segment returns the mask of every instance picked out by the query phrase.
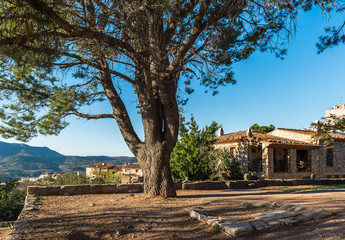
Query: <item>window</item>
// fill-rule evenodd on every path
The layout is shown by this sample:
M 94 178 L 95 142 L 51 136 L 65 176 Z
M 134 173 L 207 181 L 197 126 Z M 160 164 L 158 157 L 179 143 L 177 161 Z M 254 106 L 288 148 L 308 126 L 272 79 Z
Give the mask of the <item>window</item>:
M 234 157 L 235 155 L 235 147 L 230 147 L 229 150 L 231 156 Z
M 311 170 L 311 161 L 310 159 L 311 155 L 309 150 L 297 150 L 297 156 L 296 163 L 297 171 L 304 172 L 310 172 Z
M 326 166 L 328 166 L 332 167 L 333 165 L 333 148 L 327 148 L 326 151 Z

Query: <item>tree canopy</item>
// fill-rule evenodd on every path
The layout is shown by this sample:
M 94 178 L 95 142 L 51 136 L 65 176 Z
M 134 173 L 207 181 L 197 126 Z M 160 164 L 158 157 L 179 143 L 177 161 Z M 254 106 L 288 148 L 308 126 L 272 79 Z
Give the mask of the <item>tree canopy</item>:
M 340 44 L 344 44 L 345 42 L 345 33 L 344 29 L 345 25 L 345 21 L 343 21 L 343 23 L 338 26 L 330 26 L 325 28 L 325 34 L 319 37 L 319 40 L 316 46 L 318 50 L 318 53 L 322 53 L 324 51 L 329 48 L 332 48 L 339 45 Z M 345 10 L 345 6 L 344 1 L 332 1 L 332 5 L 326 8 L 327 12 L 330 12 L 335 11 L 339 13 L 343 13 Z
M 213 150 L 212 143 L 214 142 L 215 134 L 219 127 L 219 126 L 216 122 L 212 122 L 210 125 L 200 129 L 192 114 L 190 121 L 186 122 L 182 116 L 180 123 L 179 138 L 171 155 L 171 164 L 173 180 L 176 181 L 183 181 L 186 177 L 190 180 L 193 181 L 209 179 L 212 174 L 212 164 L 211 157 Z
M 275 126 L 271 124 L 268 126 L 261 126 L 256 123 L 254 124 L 250 127 L 251 129 L 257 131 L 255 132 L 263 133 L 267 133 L 273 131 L 275 128 Z
M 320 1 L 302 0 L 298 1 L 234 0 L 196 0 L 178 1 L 146 0 L 142 1 L 82 0 L 69 1 L 63 0 L 3 0 L 0 6 L 0 96 L 3 106 L 0 110 L 0 118 L 3 123 L 0 127 L 0 134 L 7 139 L 13 137 L 23 141 L 27 141 L 38 134 L 57 134 L 68 125 L 66 117 L 72 115 L 87 119 L 115 119 L 125 141 L 142 166 L 144 172 L 145 192 L 151 195 L 175 196 L 169 165 L 169 158 L 177 140 L 179 123 L 177 97 L 182 92 L 192 93 L 191 82 L 197 80 L 215 95 L 218 87 L 236 82 L 230 66 L 236 62 L 246 59 L 255 51 L 272 51 L 279 57 L 285 54 L 284 44 L 293 36 L 296 17 L 300 10 L 309 10 L 315 3 L 324 8 L 331 5 L 334 1 Z M 121 93 L 125 86 L 131 86 L 137 100 L 137 106 L 141 115 L 145 138 L 141 140 L 134 129 L 128 113 L 126 102 Z M 106 100 L 111 106 L 111 112 L 85 111 L 85 107 Z M 58 77 L 69 72 L 73 78 Z
M 190 119 L 187 123 L 182 115 L 180 121 L 179 138 L 171 155 L 171 167 L 173 180 L 177 182 L 184 181 L 187 177 L 190 181 L 213 180 L 223 180 L 227 179 L 234 174 L 241 174 L 240 164 L 233 157 L 230 153 L 221 149 L 215 149 L 213 145 L 219 125 L 215 122 L 200 129 L 193 115 L 192 114 Z

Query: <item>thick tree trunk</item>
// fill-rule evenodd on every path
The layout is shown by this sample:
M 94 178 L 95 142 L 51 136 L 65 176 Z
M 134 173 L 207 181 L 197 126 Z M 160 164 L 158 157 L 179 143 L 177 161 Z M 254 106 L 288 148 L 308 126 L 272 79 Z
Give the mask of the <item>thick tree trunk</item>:
M 144 177 L 144 193 L 150 196 L 175 197 L 176 193 L 172 179 L 170 167 L 170 155 L 171 151 L 168 153 L 163 143 L 157 143 L 151 146 L 147 146 L 143 157 L 140 161 L 143 169 Z

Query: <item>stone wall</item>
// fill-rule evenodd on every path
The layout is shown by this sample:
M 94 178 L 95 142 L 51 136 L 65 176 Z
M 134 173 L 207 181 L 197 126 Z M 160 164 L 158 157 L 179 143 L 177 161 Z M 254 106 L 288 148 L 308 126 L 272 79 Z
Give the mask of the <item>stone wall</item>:
M 334 156 L 333 161 L 333 166 L 326 166 L 326 160 L 325 151 L 323 148 L 323 156 L 320 160 L 321 170 L 322 170 L 321 174 L 323 178 L 340 178 L 345 177 L 345 142 L 334 141 L 333 156 Z
M 345 179 L 318 179 L 314 180 L 308 179 L 273 179 L 269 180 L 236 180 L 220 181 L 205 181 L 185 183 L 182 184 L 182 190 L 206 190 L 229 189 L 244 189 L 257 188 L 271 186 L 286 186 L 309 185 L 326 185 L 341 184 L 345 184 Z
M 338 117 L 342 117 L 345 116 L 345 108 L 334 108 L 330 109 L 326 109 L 325 112 L 325 117 L 327 118 L 331 116 L 332 115 L 334 115 Z
M 54 186 L 28 186 L 27 190 L 28 194 L 33 195 L 39 196 L 62 195 L 69 195 L 92 194 L 118 193 L 139 192 L 143 192 L 143 183 L 135 183 L 133 184 L 113 184 L 91 185 L 76 185 Z

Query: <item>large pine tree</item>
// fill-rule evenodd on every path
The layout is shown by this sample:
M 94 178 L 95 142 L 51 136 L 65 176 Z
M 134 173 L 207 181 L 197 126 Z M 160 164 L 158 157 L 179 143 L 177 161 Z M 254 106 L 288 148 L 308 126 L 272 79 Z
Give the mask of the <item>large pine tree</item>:
M 280 56 L 286 52 L 279 48 L 282 39 L 287 40 L 293 31 L 293 23 L 300 8 L 309 9 L 316 1 L 216 0 L 189 0 L 185 1 L 155 0 L 68 0 L 2 0 L 0 6 L 0 96 L 4 104 L 0 114 L 3 124 L 0 128 L 0 133 L 6 138 L 15 137 L 20 140 L 28 140 L 38 134 L 57 134 L 68 125 L 64 117 L 72 115 L 87 119 L 115 119 L 125 141 L 142 166 L 144 174 L 144 192 L 150 195 L 175 196 L 169 163 L 170 154 L 174 147 L 178 136 L 179 118 L 177 96 L 181 82 L 187 92 L 191 92 L 190 86 L 191 80 L 196 79 L 216 93 L 218 87 L 234 82 L 231 64 L 247 58 L 257 50 L 263 51 L 270 50 Z M 120 94 L 123 84 L 132 86 L 136 95 L 141 115 L 145 138 L 140 139 L 133 128 L 125 103 Z M 94 108 L 95 113 L 83 112 L 83 107 L 100 101 L 108 101 L 112 108 L 112 112 L 100 113 Z M 74 79 L 59 79 L 57 73 L 68 70 L 73 73 Z

